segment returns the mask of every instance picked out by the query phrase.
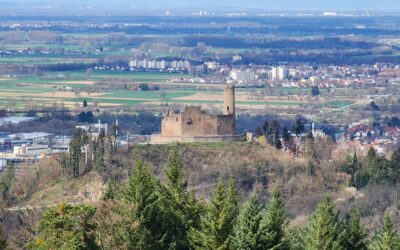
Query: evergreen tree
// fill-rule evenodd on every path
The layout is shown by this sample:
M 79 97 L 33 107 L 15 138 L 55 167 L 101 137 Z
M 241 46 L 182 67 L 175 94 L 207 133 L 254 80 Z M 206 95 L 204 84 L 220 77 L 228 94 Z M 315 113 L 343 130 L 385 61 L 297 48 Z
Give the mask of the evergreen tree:
M 267 249 L 288 249 L 288 243 L 285 238 L 285 228 L 287 224 L 287 216 L 285 204 L 279 188 L 272 191 L 272 196 L 269 202 L 263 215 L 263 218 L 260 224 L 260 230 L 262 245 Z
M 175 200 L 177 200 L 180 204 L 186 198 L 187 194 L 187 183 L 184 179 L 184 172 L 182 159 L 179 157 L 176 147 L 170 154 L 167 163 L 165 171 L 166 177 L 167 177 L 166 182 L 166 186 Z
M 171 221 L 171 224 L 169 228 L 170 241 L 169 246 L 170 249 L 189 249 L 189 244 L 188 235 L 190 228 L 198 228 L 200 223 L 200 215 L 201 207 L 195 196 L 195 193 L 188 192 L 187 187 L 187 183 L 184 178 L 184 174 L 185 176 L 182 159 L 178 154 L 178 152 L 176 148 L 170 153 L 165 170 L 166 179 L 164 192 L 162 192 L 162 204 Z
M 141 240 L 149 235 L 149 234 L 132 215 L 135 213 L 135 206 L 120 200 L 106 200 L 98 203 L 95 217 L 97 242 L 101 249 L 125 250 L 128 249 L 149 249 L 148 245 L 141 245 L 139 244 L 146 241 Z
M 392 180 L 393 178 L 396 182 L 400 177 L 400 148 L 393 153 L 391 157 L 390 164 L 392 175 Z
M 238 211 L 239 195 L 234 186 L 234 182 L 232 179 L 227 190 L 226 184 L 221 179 L 217 184 L 213 192 L 210 203 L 208 206 L 206 214 L 201 218 L 200 230 L 193 229 L 191 232 L 191 245 L 193 249 L 224 250 L 231 248 L 231 242 L 233 235 L 233 228 L 235 224 Z
M 271 122 L 267 122 L 263 125 L 269 127 L 266 127 L 266 131 L 265 135 L 268 143 L 271 145 L 276 146 L 277 140 L 276 142 L 276 137 L 279 137 L 279 134 L 280 125 L 278 121 L 276 120 L 272 120 Z M 276 134 L 277 132 L 278 134 L 277 136 L 276 135 Z
M 135 209 L 133 216 L 133 219 L 138 221 L 140 227 L 140 231 L 148 232 L 148 234 L 143 236 L 136 244 L 135 248 L 137 247 L 141 248 L 146 246 L 146 249 L 163 249 L 166 247 L 165 242 L 166 232 L 164 220 L 166 219 L 160 207 L 160 193 L 159 184 L 154 175 L 150 170 L 148 166 L 140 160 L 137 160 L 134 168 L 129 177 L 128 182 L 123 195 L 123 200 L 134 205 Z
M 286 239 L 288 243 L 288 248 L 286 249 L 295 250 L 303 250 L 305 249 L 304 244 L 304 232 L 298 227 L 287 227 L 285 231 L 285 239 Z
M 320 90 L 319 90 L 318 86 L 313 86 L 311 89 L 311 95 L 314 96 L 318 96 L 320 94 Z
M 346 249 L 349 250 L 366 250 L 367 248 L 367 234 L 365 230 L 362 226 L 360 222 L 360 215 L 356 208 L 354 206 L 351 210 L 350 215 L 350 219 L 347 224 L 346 236 L 345 239 Z
M 68 163 L 67 167 L 70 167 L 71 169 L 66 171 L 68 172 L 67 173 L 73 177 L 79 177 L 81 173 L 82 168 L 81 170 L 82 150 L 82 146 L 86 144 L 88 140 L 86 133 L 82 130 L 81 129 L 77 129 L 74 133 L 71 141 L 69 145 L 70 150 L 69 155 Z
M 278 128 L 276 131 L 275 129 L 274 136 L 274 144 L 277 150 L 278 148 L 278 150 L 282 149 L 282 144 L 280 138 L 280 133 Z
M 242 207 L 235 226 L 234 231 L 233 243 L 234 249 L 247 249 L 249 250 L 264 249 L 266 248 L 262 245 L 260 233 L 260 223 L 262 219 L 262 208 L 258 201 L 256 196 L 252 195 L 247 202 L 244 203 Z
M 12 192 L 11 190 L 12 184 L 15 180 L 16 177 L 15 168 L 13 165 L 7 165 L 6 169 L 5 170 L 0 176 L 0 212 L 4 209 L 5 209 L 7 205 L 9 205 L 10 202 L 12 197 Z M 1 212 L 0 214 L 0 219 L 1 217 Z
M 343 241 L 343 233 L 344 229 L 341 222 L 338 220 L 339 213 L 335 211 L 335 206 L 329 197 L 330 196 L 325 196 L 310 219 L 309 225 L 306 230 L 305 235 L 304 242 L 306 250 L 338 250 L 345 249 Z
M 108 184 L 107 188 L 104 193 L 102 197 L 103 202 L 104 201 L 113 200 L 118 200 L 123 198 L 123 190 L 121 186 L 119 185 L 114 181 L 110 181 Z
M 384 225 L 382 230 L 376 235 L 371 244 L 370 249 L 375 250 L 396 250 L 400 249 L 400 237 L 398 233 L 395 228 L 394 224 L 390 218 L 386 216 L 384 220 Z
M 26 246 L 30 249 L 35 249 L 39 250 L 48 249 L 59 249 L 63 250 L 76 249 L 84 249 L 88 250 L 93 249 L 99 249 L 95 241 L 95 224 L 93 220 L 96 210 L 95 208 L 87 205 L 73 206 L 65 204 L 62 204 L 57 207 L 51 208 L 45 213 L 40 221 L 38 229 L 40 235 Z
M 83 108 L 87 107 L 88 105 L 87 101 L 88 100 L 84 99 L 83 104 Z
M 353 155 L 354 156 L 349 156 L 347 157 L 347 161 L 346 165 L 343 169 L 343 171 L 351 175 L 352 176 L 354 176 L 355 173 L 358 169 L 359 168 L 358 164 L 358 159 L 355 151 Z
M 299 119 L 297 119 L 295 124 L 295 128 L 294 129 L 297 136 L 297 137 L 303 133 L 305 128 L 304 123 Z
M 96 141 L 94 141 L 94 157 L 95 169 L 100 173 L 102 173 L 105 169 L 106 166 L 105 161 L 106 148 L 105 141 L 105 132 L 103 131 L 101 131 L 98 136 Z

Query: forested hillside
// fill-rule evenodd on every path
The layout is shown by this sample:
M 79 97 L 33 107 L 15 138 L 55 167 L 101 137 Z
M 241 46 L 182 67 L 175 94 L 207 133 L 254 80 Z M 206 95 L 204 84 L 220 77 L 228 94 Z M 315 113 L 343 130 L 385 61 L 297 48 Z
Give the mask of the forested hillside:
M 69 155 L 41 160 L 33 169 L 11 168 L 1 177 L 1 187 L 3 236 L 10 249 L 190 249 L 367 249 L 398 249 L 400 240 L 396 229 L 400 225 L 397 193 L 400 189 L 398 174 L 399 151 L 388 157 L 378 156 L 372 148 L 367 155 L 357 155 L 317 140 L 313 141 L 310 147 L 312 154 L 295 157 L 266 145 L 242 143 L 155 145 L 138 145 L 134 147 L 117 149 L 112 147 L 112 138 L 97 141 L 95 156 L 87 158 L 81 152 L 72 150 Z M 84 141 L 84 137 L 77 136 L 75 142 L 77 149 Z

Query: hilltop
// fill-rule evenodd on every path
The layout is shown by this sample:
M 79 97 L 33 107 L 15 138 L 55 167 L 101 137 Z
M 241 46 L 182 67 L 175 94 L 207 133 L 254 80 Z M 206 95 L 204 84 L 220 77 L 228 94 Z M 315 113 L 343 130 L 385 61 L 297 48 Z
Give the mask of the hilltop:
M 227 179 L 231 177 L 235 178 L 237 188 L 242 192 L 244 198 L 253 192 L 257 193 L 261 200 L 269 200 L 270 191 L 275 187 L 280 188 L 287 204 L 290 219 L 293 224 L 303 226 L 308 222 L 308 217 L 322 198 L 324 193 L 330 193 L 338 208 L 345 214 L 349 211 L 351 206 L 357 206 L 360 210 L 367 228 L 373 231 L 381 225 L 383 214 L 388 213 L 393 214 L 395 222 L 399 222 L 399 216 L 396 212 L 400 207 L 395 195 L 400 189 L 400 185 L 390 186 L 383 184 L 371 184 L 362 189 L 358 190 L 349 186 L 349 176 L 339 170 L 346 164 L 344 152 L 327 148 L 330 157 L 325 160 L 311 164 L 307 157 L 295 157 L 285 152 L 278 151 L 271 146 L 252 143 L 195 143 L 193 144 L 159 145 L 140 145 L 130 148 L 121 148 L 115 154 L 106 170 L 100 173 L 93 170 L 76 178 L 65 177 L 57 158 L 45 159 L 29 170 L 29 174 L 23 170 L 18 174 L 16 183 L 12 188 L 14 194 L 21 192 L 20 196 L 14 196 L 5 217 L 5 226 L 8 230 L 8 234 L 13 236 L 23 234 L 26 239 L 30 239 L 33 230 L 42 212 L 51 207 L 61 203 L 78 204 L 91 204 L 96 205 L 101 199 L 110 181 L 120 186 L 125 182 L 136 160 L 141 159 L 148 163 L 157 175 L 164 179 L 163 168 L 170 152 L 174 147 L 182 157 L 189 189 L 195 189 L 198 197 L 203 197 L 208 200 L 211 192 L 219 178 Z

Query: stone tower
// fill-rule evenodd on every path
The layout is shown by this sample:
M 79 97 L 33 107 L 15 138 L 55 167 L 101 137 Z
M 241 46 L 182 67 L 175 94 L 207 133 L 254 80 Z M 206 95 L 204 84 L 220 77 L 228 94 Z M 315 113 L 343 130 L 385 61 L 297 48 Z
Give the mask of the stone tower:
M 235 86 L 229 85 L 225 87 L 224 92 L 224 107 L 223 114 L 226 115 L 234 115 L 235 113 L 235 91 L 234 87 Z

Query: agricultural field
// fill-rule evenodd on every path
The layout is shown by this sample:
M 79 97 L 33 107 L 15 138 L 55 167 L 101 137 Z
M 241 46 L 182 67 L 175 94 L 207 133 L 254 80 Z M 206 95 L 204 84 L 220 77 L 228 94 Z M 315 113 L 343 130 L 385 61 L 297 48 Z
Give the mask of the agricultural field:
M 106 107 L 148 105 L 156 107 L 162 104 L 193 105 L 213 105 L 217 107 L 223 103 L 223 85 L 214 84 L 209 86 L 205 85 L 174 82 L 174 80 L 187 76 L 183 74 L 164 73 L 154 72 L 102 71 L 94 71 L 89 73 L 85 71 L 74 71 L 55 74 L 41 77 L 0 78 L 0 108 L 4 109 L 17 108 L 29 110 L 33 107 L 40 107 L 58 104 L 62 104 L 72 109 L 79 108 L 85 99 L 91 105 Z M 238 88 L 236 96 L 237 107 L 245 109 L 263 109 L 269 107 L 292 108 L 301 108 L 316 102 L 306 98 L 270 96 L 261 96 L 248 89 Z M 161 87 L 159 91 L 110 90 L 92 91 L 96 84 L 109 81 L 116 82 L 141 83 L 156 84 Z M 351 104 L 351 102 L 340 100 L 323 100 L 319 102 L 321 107 L 330 108 L 343 108 Z M 284 92 L 294 90 L 282 88 Z M 304 92 L 309 90 L 304 88 Z

